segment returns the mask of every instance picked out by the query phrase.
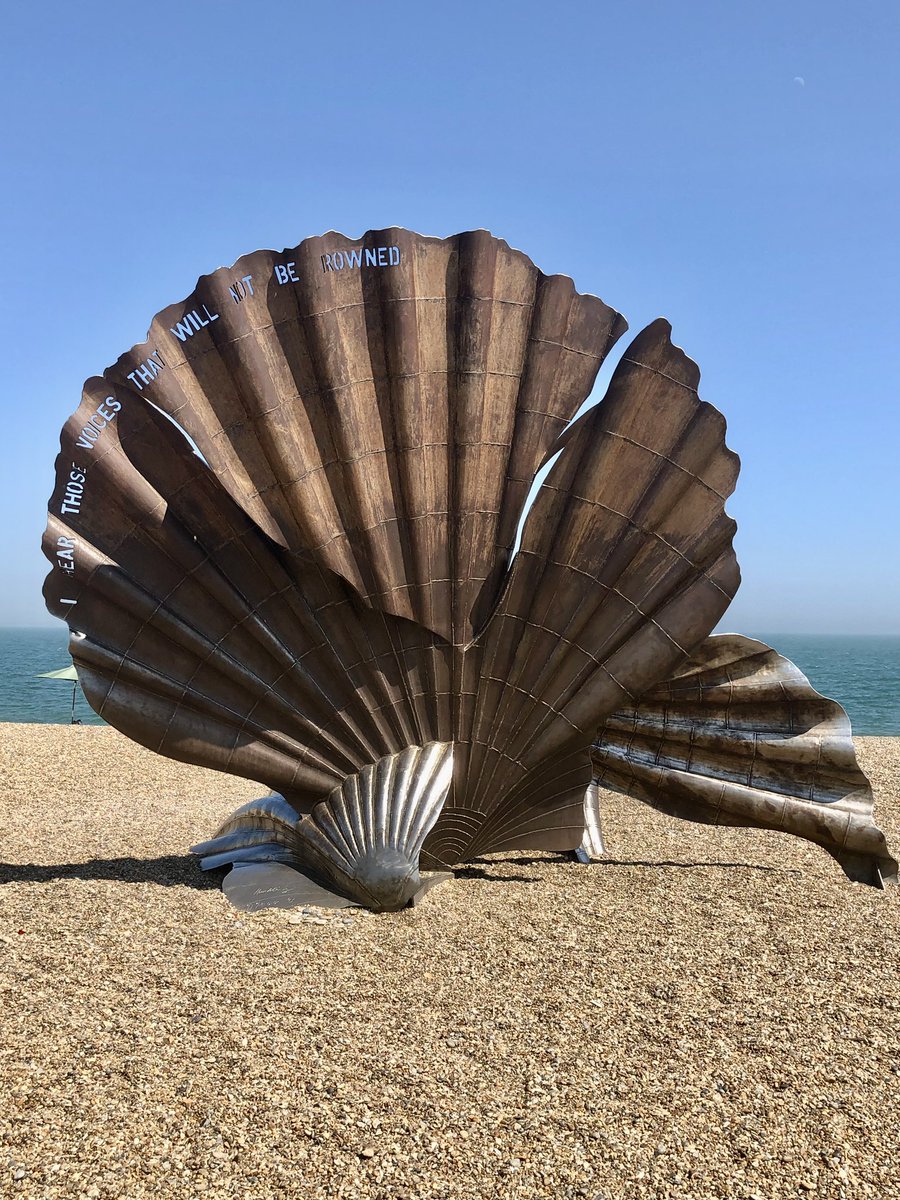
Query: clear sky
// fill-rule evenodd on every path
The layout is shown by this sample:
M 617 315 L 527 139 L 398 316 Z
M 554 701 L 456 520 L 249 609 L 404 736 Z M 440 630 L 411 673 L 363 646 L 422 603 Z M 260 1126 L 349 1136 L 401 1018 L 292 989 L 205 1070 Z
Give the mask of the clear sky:
M 900 276 L 900 5 L 891 0 L 849 6 L 832 0 L 527 3 L 245 3 L 155 0 L 149 5 L 38 2 L 6 7 L 0 48 L 2 224 L 2 504 L 5 550 L 0 578 L 0 625 L 52 625 L 39 592 L 47 567 L 39 549 L 61 425 L 78 404 L 81 384 L 143 338 L 154 312 L 188 294 L 199 276 L 260 246 L 279 249 L 333 228 L 351 235 L 397 223 L 434 236 L 484 226 L 526 252 L 546 273 L 562 272 L 624 313 L 633 333 L 659 314 L 671 319 L 675 339 L 702 367 L 701 395 L 726 413 L 730 443 L 745 463 L 730 510 L 740 524 L 736 545 L 745 581 L 722 626 L 740 631 L 900 633 L 900 457 L 898 287 Z

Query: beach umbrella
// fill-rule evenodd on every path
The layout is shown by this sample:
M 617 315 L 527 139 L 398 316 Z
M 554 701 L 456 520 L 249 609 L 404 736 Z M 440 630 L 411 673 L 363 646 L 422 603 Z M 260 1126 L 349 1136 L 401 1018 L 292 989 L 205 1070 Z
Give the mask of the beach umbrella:
M 46 673 L 41 673 L 36 677 L 59 680 L 73 681 L 72 708 L 71 723 L 76 724 L 75 711 L 75 707 L 78 683 L 78 678 L 77 671 L 73 663 L 67 667 Z

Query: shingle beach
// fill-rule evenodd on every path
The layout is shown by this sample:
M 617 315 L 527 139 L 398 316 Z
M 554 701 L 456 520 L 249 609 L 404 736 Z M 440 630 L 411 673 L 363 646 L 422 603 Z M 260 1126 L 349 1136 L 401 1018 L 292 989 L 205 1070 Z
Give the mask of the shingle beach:
M 851 884 L 824 850 L 781 834 L 694 826 L 668 818 L 627 797 L 605 794 L 603 808 L 610 861 L 589 868 L 543 854 L 494 856 L 462 869 L 414 910 L 379 917 L 358 911 L 238 914 L 186 851 L 239 803 L 265 792 L 259 785 L 160 758 L 108 728 L 0 724 L 0 987 L 0 1196 L 54 1200 L 231 1197 L 253 1200 L 519 1198 L 758 1200 L 804 1197 L 884 1200 L 896 1194 L 900 1131 L 900 893 Z M 859 738 L 859 757 L 876 790 L 876 815 L 896 856 L 900 843 L 900 738 Z

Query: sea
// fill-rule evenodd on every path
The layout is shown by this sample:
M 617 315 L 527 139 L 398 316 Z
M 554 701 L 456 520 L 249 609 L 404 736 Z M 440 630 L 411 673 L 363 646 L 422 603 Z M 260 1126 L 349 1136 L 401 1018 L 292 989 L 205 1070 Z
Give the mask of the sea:
M 804 673 L 819 692 L 840 702 L 849 714 L 855 735 L 900 736 L 900 636 L 862 635 L 813 635 L 752 633 L 794 662 Z M 104 724 L 90 708 L 76 683 L 38 678 L 41 673 L 67 667 L 71 661 L 67 651 L 68 631 L 60 622 L 59 628 L 21 629 L 0 629 L 0 722 L 51 723 L 70 724 L 74 691 L 75 719 L 85 724 Z

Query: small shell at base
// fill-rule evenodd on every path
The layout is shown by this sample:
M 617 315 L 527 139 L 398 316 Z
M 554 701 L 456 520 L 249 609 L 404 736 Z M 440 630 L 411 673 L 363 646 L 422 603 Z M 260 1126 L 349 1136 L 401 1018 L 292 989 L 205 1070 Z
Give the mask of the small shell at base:
M 409 746 L 397 754 L 385 757 L 347 779 L 303 818 L 282 796 L 274 795 L 245 804 L 224 822 L 213 839 L 193 847 L 204 870 L 229 865 L 235 867 L 225 884 L 226 895 L 240 908 L 285 907 L 306 903 L 337 907 L 355 903 L 384 912 L 404 907 L 442 880 L 419 875 L 419 858 L 423 841 L 440 814 L 452 780 L 453 753 L 451 744 L 434 742 L 423 746 Z
M 449 743 L 432 742 L 425 746 L 409 746 L 398 754 L 385 757 L 346 780 L 304 818 L 298 827 L 305 863 L 317 874 L 325 874 L 339 892 L 375 910 L 396 910 L 409 904 L 423 886 L 419 871 L 419 858 L 423 841 L 441 813 L 452 779 L 454 751 Z

